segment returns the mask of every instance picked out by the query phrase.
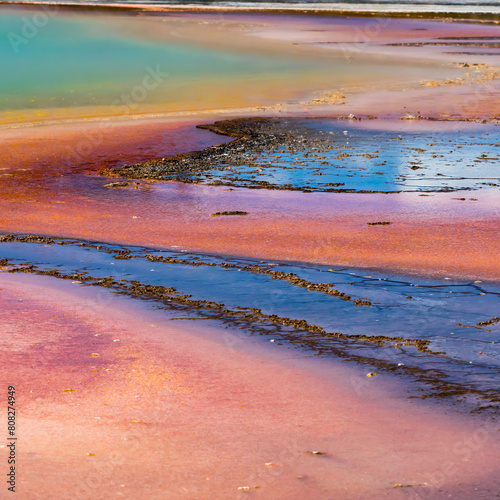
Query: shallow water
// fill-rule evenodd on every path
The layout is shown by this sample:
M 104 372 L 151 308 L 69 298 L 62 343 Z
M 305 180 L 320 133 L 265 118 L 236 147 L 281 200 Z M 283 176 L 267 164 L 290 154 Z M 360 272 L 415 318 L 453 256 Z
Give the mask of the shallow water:
M 176 288 L 169 299 L 156 299 L 170 317 L 209 318 L 241 328 L 248 333 L 266 334 L 273 343 L 294 345 L 317 353 L 351 359 L 375 370 L 386 370 L 413 377 L 427 384 L 425 394 L 446 395 L 460 399 L 464 392 L 475 392 L 475 406 L 487 406 L 498 398 L 497 381 L 500 370 L 500 321 L 494 320 L 489 324 L 480 324 L 497 316 L 500 308 L 500 286 L 488 283 L 414 278 L 362 271 L 356 269 L 260 261 L 203 254 L 103 245 L 98 248 L 70 239 L 66 245 L 16 242 L 3 242 L 0 246 L 0 258 L 7 258 L 12 265 L 34 264 L 39 270 L 56 270 L 65 275 L 80 274 L 72 279 L 77 287 L 85 275 L 100 280 L 109 277 L 127 284 L 134 280 L 142 284 Z M 273 322 L 271 315 L 298 320 L 322 327 L 326 333 L 316 333 L 307 329 L 281 325 L 281 320 Z M 319 283 L 327 283 L 329 288 L 345 294 L 349 297 L 331 295 L 306 287 Z M 275 272 L 291 273 L 303 281 L 301 285 L 294 284 L 281 275 L 271 274 Z M 224 307 L 215 310 L 205 303 L 194 303 L 190 301 L 211 301 Z M 414 340 L 430 341 L 426 348 L 420 350 Z M 259 309 L 266 318 L 251 317 L 254 310 Z M 170 258 L 170 262 L 155 262 L 153 257 Z M 178 294 L 188 295 L 189 301 L 177 301 Z M 347 338 L 330 337 L 327 333 L 341 333 Z M 371 305 L 356 305 L 356 299 L 368 301 Z M 368 339 L 357 339 L 355 335 L 366 335 Z M 381 335 L 377 343 L 368 340 Z M 119 258 L 126 250 L 125 258 Z M 235 315 L 230 312 L 244 311 Z
M 406 490 L 424 498 L 436 492 L 459 500 L 492 499 L 499 487 L 495 467 L 499 454 L 497 424 L 486 419 L 460 415 L 413 400 L 403 401 L 390 376 L 366 377 L 365 370 L 327 359 L 306 359 L 307 354 L 265 341 L 265 337 L 244 337 L 232 328 L 215 328 L 217 321 L 170 320 L 166 310 L 152 310 L 153 303 L 128 299 L 97 287 L 80 287 L 68 281 L 42 276 L 1 273 L 0 282 L 1 323 L 8 334 L 0 338 L 0 377 L 15 385 L 17 394 L 29 394 L 29 404 L 23 404 L 19 425 L 24 437 L 20 453 L 23 473 L 22 494 L 29 498 L 113 498 L 118 490 L 125 497 L 161 500 L 166 498 L 231 499 L 252 496 L 298 500 L 306 498 L 336 498 L 362 500 L 388 498 L 401 500 Z M 95 474 L 99 470 L 99 480 L 82 482 L 82 478 Z M 402 492 L 395 484 L 409 485 Z M 451 464 L 443 475 L 443 464 Z M 237 489 L 248 484 L 250 491 Z
M 47 11 L 3 9 L 0 15 L 0 31 L 7 33 L 0 43 L 0 57 L 2 61 L 2 77 L 0 81 L 0 112 L 9 112 L 4 120 L 24 121 L 28 118 L 36 119 L 36 110 L 45 117 L 56 116 L 64 109 L 73 109 L 73 117 L 89 114 L 119 115 L 146 112 L 199 111 L 203 109 L 217 109 L 233 105 L 275 104 L 281 100 L 323 88 L 356 82 L 392 70 L 382 64 L 349 65 L 342 57 L 326 61 L 316 58 L 297 57 L 291 54 L 266 52 L 256 48 L 243 51 L 231 43 L 231 38 L 242 37 L 241 33 L 228 33 L 226 42 L 214 47 L 210 42 L 210 33 L 206 44 L 192 39 L 181 21 L 164 23 L 157 19 L 105 14 L 94 16 L 73 13 L 55 8 Z
M 376 191 L 384 192 L 469 190 L 500 186 L 500 135 L 498 125 L 473 125 L 456 122 L 439 124 L 439 129 L 399 133 L 394 131 L 371 130 L 366 121 L 313 119 L 305 121 L 297 120 L 280 120 L 278 124 L 288 124 L 283 127 L 294 131 L 295 141 L 290 145 L 271 146 L 263 151 L 237 151 L 215 155 L 211 161 L 215 168 L 202 174 L 200 178 L 212 183 L 214 179 L 241 187 L 263 187 L 260 183 L 276 188 L 303 189 L 313 191 L 340 191 L 353 192 Z
M 408 62 L 401 58 L 398 65 L 386 58 L 348 60 L 344 54 L 300 47 L 293 43 L 260 40 L 252 35 L 256 31 L 279 25 L 302 31 L 302 25 L 314 26 L 322 20 L 269 15 L 204 17 L 200 14 L 169 16 L 101 12 L 97 15 L 56 7 L 9 8 L 0 12 L 0 30 L 7 35 L 0 40 L 0 57 L 2 61 L 2 77 L 0 81 L 0 123 L 14 123 L 99 116 L 115 116 L 162 113 L 184 113 L 258 106 L 272 106 L 283 103 L 297 104 L 316 92 L 360 85 L 385 85 L 418 80 L 424 75 L 430 79 L 457 74 L 457 69 L 439 67 L 420 61 Z
M 174 40 L 160 42 L 120 32 L 120 21 L 128 23 L 130 19 L 110 16 L 88 17 L 55 12 L 43 28 L 37 29 L 32 40 L 22 35 L 26 32 L 24 20 L 36 16 L 29 11 L 19 13 L 6 10 L 0 16 L 0 29 L 12 38 L 3 38 L 0 50 L 4 74 L 0 82 L 0 110 L 99 106 L 130 107 L 134 109 L 149 103 L 162 104 L 163 109 L 172 110 L 181 96 L 191 95 L 193 107 L 199 98 L 199 83 L 213 79 L 228 89 L 231 82 L 236 87 L 248 78 L 284 78 L 313 69 L 308 63 L 250 54 L 232 54 L 228 51 L 205 48 Z M 210 102 L 210 98 L 215 96 L 204 95 Z M 144 86 L 144 78 L 149 78 Z

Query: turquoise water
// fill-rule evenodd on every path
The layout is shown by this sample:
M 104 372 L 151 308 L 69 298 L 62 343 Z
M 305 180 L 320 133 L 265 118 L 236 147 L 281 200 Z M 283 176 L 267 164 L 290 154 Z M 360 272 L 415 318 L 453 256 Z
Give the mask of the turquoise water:
M 117 104 L 115 100 L 124 101 L 122 94 L 130 94 L 136 86 L 143 86 L 143 80 L 150 72 L 148 68 L 160 72 L 160 79 L 154 89 L 145 92 L 136 90 L 135 102 L 158 103 L 176 99 L 181 92 L 189 92 L 191 86 L 208 81 L 236 80 L 241 81 L 300 75 L 315 68 L 314 63 L 258 54 L 244 54 L 206 48 L 175 41 L 151 41 L 120 31 L 120 17 L 81 17 L 61 15 L 39 19 L 40 28 L 32 25 L 36 11 L 4 11 L 0 16 L 0 59 L 2 63 L 2 75 L 0 79 L 0 110 Z M 210 100 L 209 92 L 204 98 Z
M 115 111 L 107 109 L 103 114 L 121 114 L 123 106 L 128 105 L 127 112 L 149 112 L 190 111 L 276 104 L 283 102 L 299 102 L 314 92 L 341 88 L 362 83 L 393 83 L 398 80 L 413 81 L 422 78 L 422 67 L 415 63 L 394 65 L 378 60 L 347 61 L 343 55 L 331 52 L 315 55 L 298 53 L 290 47 L 276 47 L 273 41 L 263 49 L 260 42 L 249 37 L 240 43 L 251 23 L 244 29 L 212 24 L 208 30 L 201 26 L 199 41 L 193 40 L 192 34 L 200 21 L 193 18 L 172 18 L 168 16 L 142 16 L 119 13 L 90 12 L 79 13 L 66 9 L 41 7 L 35 8 L 4 9 L 0 14 L 0 59 L 2 66 L 0 81 L 0 111 L 13 111 L 83 107 L 116 107 Z M 425 67 L 426 76 L 433 78 L 441 69 Z M 151 71 L 160 77 L 152 80 Z

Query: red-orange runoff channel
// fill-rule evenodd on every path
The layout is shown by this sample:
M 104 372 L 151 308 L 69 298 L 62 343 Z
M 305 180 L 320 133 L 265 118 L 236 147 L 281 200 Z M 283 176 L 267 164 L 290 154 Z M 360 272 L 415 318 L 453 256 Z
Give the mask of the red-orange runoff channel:
M 454 193 L 434 193 L 430 196 L 421 196 L 417 193 L 385 194 L 336 194 L 234 189 L 171 182 L 157 183 L 144 182 L 119 189 L 104 188 L 106 183 L 118 180 L 97 176 L 96 171 L 105 166 L 129 163 L 201 148 L 230 139 L 195 128 L 195 122 L 160 122 L 140 121 L 103 127 L 98 123 L 12 129 L 2 131 L 0 152 L 2 189 L 0 200 L 0 227 L 5 231 L 55 235 L 164 248 L 179 247 L 191 250 L 265 258 L 379 268 L 414 273 L 496 280 L 500 278 L 499 243 L 499 200 L 494 191 L 481 190 L 458 195 Z M 248 216 L 228 217 L 210 217 L 210 213 L 235 210 L 248 212 Z M 367 222 L 391 221 L 387 226 L 368 226 Z

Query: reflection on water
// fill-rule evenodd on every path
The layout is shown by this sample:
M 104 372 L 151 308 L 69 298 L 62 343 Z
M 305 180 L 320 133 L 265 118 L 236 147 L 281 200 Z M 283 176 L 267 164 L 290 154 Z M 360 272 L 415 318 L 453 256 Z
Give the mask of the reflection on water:
M 279 120 L 278 124 L 293 131 L 295 138 L 284 145 L 274 143 L 264 150 L 253 151 L 236 146 L 234 151 L 214 155 L 211 162 L 215 168 L 194 177 L 210 183 L 215 179 L 225 183 L 242 187 L 268 187 L 317 191 L 333 191 L 358 192 L 375 191 L 388 192 L 411 191 L 441 191 L 495 187 L 500 186 L 500 148 L 498 127 L 494 125 L 483 126 L 479 129 L 465 124 L 449 123 L 440 124 L 441 131 L 409 132 L 403 133 L 364 129 L 365 122 L 329 120 Z M 178 179 L 177 173 L 164 177 Z
M 117 285 L 133 283 L 174 288 L 164 299 L 157 299 L 174 316 L 181 312 L 193 317 L 207 317 L 232 322 L 247 330 L 260 332 L 279 342 L 296 344 L 327 354 L 351 356 L 358 362 L 405 373 L 424 368 L 427 381 L 451 384 L 446 386 L 447 390 L 471 390 L 488 399 L 495 397 L 500 366 L 500 321 L 497 317 L 500 307 L 500 288 L 494 284 L 413 278 L 409 281 L 402 276 L 375 274 L 347 268 L 299 265 L 231 258 L 199 254 L 103 245 L 96 246 L 68 240 L 66 245 L 6 241 L 0 244 L 0 258 L 7 258 L 10 264 L 33 264 L 40 270 L 56 270 L 65 275 L 80 274 L 72 279 L 78 284 L 84 275 L 99 280 L 112 277 Z M 305 320 L 308 324 L 320 326 L 325 333 L 287 326 L 280 320 L 272 321 L 273 317 Z M 346 295 L 331 295 L 313 287 L 319 283 L 327 283 L 327 289 L 335 290 Z M 382 338 L 379 343 L 355 339 L 357 335 Z M 414 340 L 428 341 L 427 348 L 419 349 Z M 258 310 L 266 317 L 260 319 L 251 315 Z M 188 298 L 187 302 L 175 300 L 180 294 Z M 357 300 L 369 301 L 371 305 L 357 305 Z M 335 332 L 343 334 L 345 338 L 327 336 Z

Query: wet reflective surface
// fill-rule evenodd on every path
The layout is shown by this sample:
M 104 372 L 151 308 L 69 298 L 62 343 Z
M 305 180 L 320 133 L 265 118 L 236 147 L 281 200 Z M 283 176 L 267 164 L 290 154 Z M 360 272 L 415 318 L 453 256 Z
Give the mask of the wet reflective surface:
M 355 269 L 260 261 L 192 253 L 81 243 L 69 239 L 49 244 L 8 241 L 0 244 L 0 256 L 15 266 L 35 265 L 35 272 L 54 270 L 74 281 L 80 287 L 89 276 L 89 284 L 103 285 L 103 279 L 113 278 L 112 287 L 123 293 L 130 293 L 130 284 L 168 288 L 164 298 L 139 289 L 131 294 L 157 300 L 171 317 L 211 318 L 241 328 L 246 332 L 267 335 L 272 343 L 296 345 L 316 353 L 338 356 L 380 369 L 412 376 L 425 382 L 430 394 L 460 400 L 470 392 L 476 408 L 487 407 L 494 408 L 498 399 L 497 382 L 500 371 L 500 287 L 495 284 L 414 278 L 410 281 L 401 276 L 361 271 Z M 294 327 L 288 320 L 305 320 L 304 327 Z M 327 284 L 319 290 L 317 284 Z
M 352 64 L 339 54 L 323 55 L 298 53 L 289 45 L 280 45 L 270 50 L 256 39 L 246 40 L 246 34 L 273 21 L 265 17 L 235 19 L 192 17 L 157 18 L 153 15 L 103 12 L 98 16 L 55 6 L 48 9 L 4 8 L 0 15 L 0 29 L 7 34 L 0 43 L 0 55 L 3 66 L 3 74 L 0 80 L 0 123 L 14 123 L 95 116 L 120 116 L 132 114 L 194 112 L 210 109 L 218 110 L 254 106 L 273 106 L 285 100 L 297 103 L 310 93 L 335 87 L 355 85 L 368 79 L 374 82 L 387 82 L 392 78 L 418 78 L 419 68 L 409 64 L 403 70 L 388 62 L 363 60 Z M 425 72 L 432 77 L 444 71 L 429 67 Z
M 498 195 L 498 69 L 494 66 L 499 27 L 490 20 L 485 23 L 271 14 L 79 10 L 35 7 L 0 13 L 2 73 L 0 80 L 0 231 L 60 237 L 0 237 L 0 379 L 15 385 L 20 396 L 20 496 L 75 500 L 120 498 L 282 498 L 403 499 L 409 496 L 491 500 L 497 492 L 500 312 L 500 199 Z M 186 153 L 233 140 L 195 126 L 241 116 L 289 117 L 299 123 L 316 142 L 233 155 L 236 166 L 220 158 L 204 184 L 109 178 L 98 170 Z M 233 176 L 232 184 L 254 188 L 260 179 L 279 190 L 221 186 Z M 26 24 L 37 22 L 39 30 L 26 36 Z
M 295 189 L 313 191 L 360 192 L 441 191 L 479 189 L 500 186 L 500 136 L 498 127 L 494 125 L 477 126 L 455 122 L 438 124 L 438 130 L 400 133 L 394 131 L 372 130 L 365 123 L 352 120 L 280 120 L 275 127 L 288 128 L 295 135 L 288 143 L 272 145 L 254 152 L 244 144 L 235 146 L 233 151 L 213 155 L 212 163 L 215 169 L 202 174 L 200 179 L 219 180 L 226 184 L 244 187 L 262 187 L 280 189 Z M 267 130 L 263 137 L 272 136 Z
M 495 468 L 499 455 L 498 424 L 482 416 L 460 415 L 442 406 L 402 399 L 391 375 L 365 376 L 368 369 L 307 355 L 256 335 L 251 337 L 217 320 L 193 321 L 178 311 L 174 319 L 165 309 L 154 309 L 154 302 L 130 299 L 99 287 L 84 287 L 43 275 L 0 273 L 0 326 L 8 334 L 0 336 L 0 377 L 16 387 L 16 394 L 24 394 L 19 422 L 24 441 L 19 453 L 23 474 L 19 483 L 26 498 L 86 499 L 119 497 L 163 500 L 166 496 L 198 499 L 264 497 L 300 500 L 311 497 L 368 500 L 378 497 L 403 500 L 409 491 L 416 495 L 465 500 L 494 498 L 499 484 Z M 0 457 L 7 459 L 6 448 L 0 448 Z M 98 469 L 100 479 L 82 480 L 95 475 Z

